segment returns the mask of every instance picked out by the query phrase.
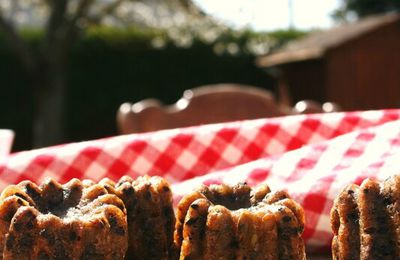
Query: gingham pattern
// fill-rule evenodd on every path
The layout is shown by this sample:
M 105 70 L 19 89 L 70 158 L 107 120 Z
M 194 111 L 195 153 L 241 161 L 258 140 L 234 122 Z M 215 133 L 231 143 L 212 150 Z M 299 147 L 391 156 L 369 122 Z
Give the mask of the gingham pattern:
M 350 183 L 360 184 L 365 178 L 372 177 L 383 180 L 392 175 L 400 173 L 400 119 L 383 125 L 356 131 L 316 144 L 305 146 L 299 149 L 276 156 L 263 158 L 247 163 L 188 180 L 174 185 L 175 197 L 175 203 L 186 193 L 192 190 L 200 183 L 211 184 L 227 183 L 232 184 L 245 181 L 251 185 L 255 185 L 265 182 L 274 190 L 284 187 L 294 199 L 304 207 L 306 215 L 306 227 L 303 236 L 310 252 L 324 251 L 329 249 L 332 237 L 329 218 L 334 199 L 343 188 Z
M 293 116 L 278 118 L 253 120 L 162 131 L 153 133 L 121 136 L 86 142 L 77 143 L 14 154 L 0 165 L 0 187 L 27 179 L 40 182 L 47 177 L 52 177 L 61 182 L 65 182 L 74 177 L 99 180 L 105 176 L 115 180 L 125 174 L 136 176 L 146 174 L 164 176 L 172 183 L 176 201 L 184 194 L 201 183 L 235 183 L 239 181 L 247 181 L 252 186 L 265 181 L 274 189 L 286 189 L 305 209 L 307 221 L 304 237 L 308 248 L 312 250 L 327 248 L 332 237 L 329 224 L 329 212 L 334 198 L 343 187 L 349 183 L 359 183 L 365 178 L 371 176 L 382 179 L 392 174 L 400 173 L 400 165 L 395 164 L 400 160 L 400 119 L 400 110 L 373 111 Z

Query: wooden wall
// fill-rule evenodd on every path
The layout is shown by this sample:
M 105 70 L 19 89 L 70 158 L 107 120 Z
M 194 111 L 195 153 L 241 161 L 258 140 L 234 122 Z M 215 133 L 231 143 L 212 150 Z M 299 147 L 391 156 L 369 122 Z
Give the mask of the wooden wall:
M 325 76 L 325 70 L 324 61 L 320 59 L 316 60 L 311 60 L 283 65 L 282 65 L 281 69 L 283 70 L 284 76 L 289 90 L 289 94 L 291 98 L 293 104 L 301 100 L 310 99 L 317 101 L 322 102 L 326 101 Z
M 328 100 L 338 102 L 345 110 L 396 108 L 400 107 L 400 22 L 382 27 L 371 33 L 362 36 L 328 52 L 326 56 L 326 97 Z

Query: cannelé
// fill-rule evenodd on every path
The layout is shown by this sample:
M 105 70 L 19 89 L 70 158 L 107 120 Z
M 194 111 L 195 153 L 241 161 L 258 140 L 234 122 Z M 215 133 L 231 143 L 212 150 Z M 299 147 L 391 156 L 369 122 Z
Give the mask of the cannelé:
M 109 193 L 117 195 L 123 202 L 127 210 L 127 215 L 129 244 L 126 259 L 172 259 L 175 253 L 173 245 L 173 236 L 175 221 L 175 217 L 172 204 L 172 193 L 169 185 L 163 178 L 155 176 L 154 177 L 144 176 L 139 177 L 135 180 L 128 176 L 124 176 L 116 183 L 108 179 L 104 179 L 99 182 Z
M 305 259 L 304 245 L 301 235 L 304 228 L 304 213 L 302 207 L 290 198 L 286 192 L 282 191 L 272 192 L 267 185 L 261 185 L 252 189 L 245 183 L 241 183 L 234 186 L 218 185 L 203 186 L 182 198 L 178 205 L 176 217 L 176 227 L 174 235 L 175 246 L 180 252 L 180 259 Z
M 24 181 L 16 185 L 10 185 L 3 191 L 0 197 L 0 259 L 123 259 L 128 246 L 127 239 L 127 228 L 126 210 L 123 201 L 99 185 L 84 186 L 78 179 L 73 179 L 63 186 L 53 180 L 49 179 L 39 186 L 29 181 Z
M 16 185 L 10 185 L 2 193 L 0 197 L 0 259 L 153 259 L 173 259 L 175 255 L 173 244 L 173 233 L 175 222 L 175 217 L 172 205 L 172 193 L 168 183 L 162 177 L 154 177 L 142 176 L 134 180 L 130 177 L 124 176 L 116 183 L 108 179 L 103 179 L 98 183 L 88 180 L 73 179 L 62 186 L 54 180 L 49 179 L 39 186 L 30 181 L 24 181 Z
M 334 205 L 331 211 L 331 224 L 334 235 L 332 243 L 332 254 L 334 259 L 400 259 L 400 176 L 393 176 L 380 183 L 373 179 L 365 179 L 360 186 L 353 184 L 346 187 L 338 196 L 335 200 Z

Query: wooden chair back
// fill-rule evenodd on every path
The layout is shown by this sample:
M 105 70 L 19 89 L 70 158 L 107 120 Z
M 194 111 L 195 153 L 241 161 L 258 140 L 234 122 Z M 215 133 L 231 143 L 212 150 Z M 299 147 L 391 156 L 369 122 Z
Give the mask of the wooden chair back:
M 120 107 L 117 114 L 117 125 L 118 129 L 121 134 L 138 133 L 167 129 L 214 123 L 233 121 L 239 120 L 272 117 L 295 114 L 323 112 L 334 112 L 334 110 L 330 111 L 324 110 L 324 106 L 316 102 L 307 100 L 299 102 L 292 108 L 280 105 L 277 103 L 273 94 L 267 90 L 251 86 L 238 84 L 216 84 L 214 85 L 208 85 L 184 91 L 183 96 L 174 104 L 165 106 L 158 99 L 146 99 L 135 104 L 127 103 L 123 103 Z
M 294 105 L 294 106 L 292 110 L 294 114 L 302 114 L 321 113 L 325 113 L 338 112 L 342 110 L 340 106 L 336 103 L 332 102 L 326 102 L 322 104 L 316 101 L 310 100 L 303 100 L 298 102 Z
M 155 99 L 147 99 L 133 104 L 129 103 L 125 103 L 120 106 L 117 116 L 117 123 L 120 133 L 124 134 L 129 133 L 135 133 L 174 128 L 205 124 L 257 118 L 281 116 L 287 114 L 286 110 L 279 107 L 275 100 L 274 95 L 269 91 L 251 86 L 234 84 L 218 84 L 214 85 L 209 85 L 187 90 L 183 93 L 183 97 L 174 104 L 165 106 L 159 101 Z

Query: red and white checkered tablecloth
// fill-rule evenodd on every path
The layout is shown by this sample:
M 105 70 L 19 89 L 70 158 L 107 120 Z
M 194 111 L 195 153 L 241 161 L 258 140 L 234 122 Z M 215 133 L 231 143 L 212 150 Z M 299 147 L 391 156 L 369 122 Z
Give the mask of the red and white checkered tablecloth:
M 228 183 L 233 184 L 244 180 L 252 186 L 266 181 L 272 189 L 286 189 L 292 197 L 304 207 L 307 221 L 304 236 L 307 247 L 311 252 L 329 248 L 332 236 L 329 221 L 329 213 L 334 199 L 341 189 L 349 183 L 359 183 L 367 177 L 375 177 L 381 180 L 400 171 L 400 110 L 386 110 L 289 116 L 278 118 L 252 120 L 169 130 L 143 134 L 126 135 L 92 141 L 69 144 L 13 154 L 0 164 L 0 190 L 9 184 L 17 183 L 26 179 L 41 182 L 49 176 L 60 182 L 65 182 L 72 178 L 89 178 L 97 181 L 105 177 L 116 180 L 124 174 L 135 176 L 146 174 L 163 176 L 171 182 L 175 197 L 175 203 L 183 195 L 201 183 Z

